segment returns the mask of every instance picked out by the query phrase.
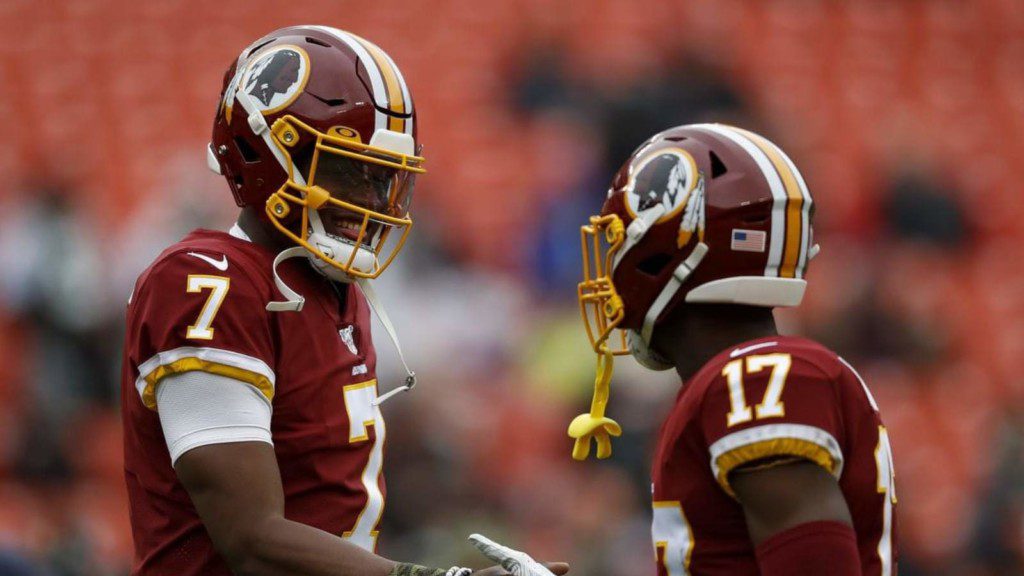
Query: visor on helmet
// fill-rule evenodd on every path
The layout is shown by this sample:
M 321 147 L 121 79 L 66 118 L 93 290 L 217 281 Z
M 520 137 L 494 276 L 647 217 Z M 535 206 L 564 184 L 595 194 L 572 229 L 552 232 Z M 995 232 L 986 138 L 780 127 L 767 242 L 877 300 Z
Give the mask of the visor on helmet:
M 402 246 L 412 223 L 408 213 L 416 174 L 425 172 L 422 157 L 403 154 L 364 144 L 356 137 L 348 138 L 320 132 L 291 116 L 277 120 L 272 128 L 273 139 L 287 159 L 289 176 L 284 186 L 267 201 L 267 212 L 276 227 L 297 243 L 307 248 L 323 261 L 346 273 L 356 277 L 375 278 L 388 266 Z M 352 256 L 345 261 L 336 260 L 310 244 L 311 224 L 323 225 L 323 232 L 338 239 L 372 250 L 375 263 L 372 270 L 366 270 L 354 265 Z M 303 210 L 299 234 L 294 234 L 280 221 L 290 213 L 290 204 L 298 204 Z M 399 229 L 402 236 L 383 253 L 389 233 Z M 310 210 L 315 211 L 315 218 L 311 217 Z

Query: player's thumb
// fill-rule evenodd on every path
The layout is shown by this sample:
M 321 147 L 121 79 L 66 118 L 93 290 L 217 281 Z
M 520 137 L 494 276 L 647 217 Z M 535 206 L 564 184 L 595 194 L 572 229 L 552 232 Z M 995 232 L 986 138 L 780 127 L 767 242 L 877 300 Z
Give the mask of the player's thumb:
M 568 563 L 560 562 L 548 562 L 543 564 L 551 571 L 558 576 L 561 576 L 569 572 L 570 568 Z

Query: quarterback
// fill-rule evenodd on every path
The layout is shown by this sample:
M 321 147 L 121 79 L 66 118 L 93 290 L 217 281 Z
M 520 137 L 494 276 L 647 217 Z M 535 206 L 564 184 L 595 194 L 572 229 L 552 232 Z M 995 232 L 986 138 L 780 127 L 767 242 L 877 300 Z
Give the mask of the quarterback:
M 659 575 L 888 576 L 896 573 L 896 497 L 890 444 L 875 401 L 856 371 L 834 352 L 811 340 L 777 334 L 772 308 L 798 305 L 804 295 L 806 266 L 818 251 L 812 233 L 813 200 L 795 164 L 775 144 L 752 132 L 716 123 L 680 126 L 655 135 L 634 152 L 615 177 L 602 210 L 583 227 L 584 279 L 579 286 L 579 299 L 591 344 L 598 355 L 598 373 L 591 412 L 575 418 L 569 429 L 576 459 L 585 459 L 596 441 L 598 458 L 611 454 L 611 437 L 621 435 L 619 424 L 605 415 L 614 355 L 631 353 L 642 365 L 655 370 L 675 369 L 684 383 L 659 433 L 652 469 L 653 540 Z
M 374 553 L 385 496 L 382 466 L 386 429 L 379 406 L 386 398 L 415 384 L 412 370 L 403 384 L 379 396 L 369 314 L 374 311 L 397 346 L 394 330 L 369 284 L 393 261 L 413 224 L 408 211 L 416 175 L 425 172 L 417 138 L 417 114 L 401 71 L 381 48 L 353 34 L 323 26 L 296 26 L 275 31 L 244 49 L 226 73 L 207 154 L 209 168 L 225 177 L 241 211 L 230 231 L 196 230 L 165 250 L 138 278 L 128 305 L 122 379 L 125 469 L 135 550 L 132 575 L 191 576 L 298 574 L 309 576 L 466 576 L 471 570 L 431 568 L 388 560 Z M 474 544 L 500 565 L 480 574 L 551 574 L 527 556 L 474 535 Z M 551 567 L 564 574 L 565 564 Z

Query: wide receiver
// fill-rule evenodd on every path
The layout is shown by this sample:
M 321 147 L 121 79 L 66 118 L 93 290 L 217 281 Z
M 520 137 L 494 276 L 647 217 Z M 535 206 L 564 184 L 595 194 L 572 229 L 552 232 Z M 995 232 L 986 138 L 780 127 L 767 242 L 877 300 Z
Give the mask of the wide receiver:
M 796 166 L 777 146 L 755 133 L 725 125 L 701 124 L 677 127 L 655 135 L 634 152 L 615 177 L 602 211 L 582 229 L 585 279 L 579 286 L 580 302 L 591 343 L 599 355 L 597 385 L 591 412 L 575 419 L 568 433 L 576 439 L 574 458 L 585 459 L 596 440 L 599 458 L 610 455 L 610 437 L 622 433 L 617 423 L 604 415 L 614 355 L 631 353 L 642 365 L 659 371 L 674 368 L 685 383 L 661 429 L 652 469 L 654 546 L 660 575 L 892 575 L 896 569 L 894 472 L 888 438 L 872 396 L 852 366 L 817 342 L 777 334 L 772 307 L 798 305 L 804 295 L 806 265 L 817 252 L 811 227 L 812 199 Z
M 417 117 L 407 85 L 391 58 L 375 45 L 352 34 L 330 27 L 300 26 L 277 30 L 247 47 L 227 71 L 207 153 L 209 168 L 225 177 L 242 212 L 230 232 L 197 230 L 164 251 L 137 281 L 128 306 L 122 384 L 126 476 L 135 549 L 132 574 L 166 576 L 297 574 L 308 576 L 466 575 L 467 569 L 444 570 L 394 562 L 374 554 L 385 493 L 382 471 L 385 429 L 379 405 L 391 393 L 378 396 L 375 351 L 370 332 L 370 310 L 374 308 L 397 347 L 394 331 L 368 283 L 385 269 L 401 247 L 412 223 L 408 211 L 415 175 L 425 172 L 417 138 Z M 551 574 L 524 555 L 476 536 L 474 544 L 501 565 L 481 574 Z M 392 392 L 411 388 L 416 379 L 407 366 L 408 379 Z

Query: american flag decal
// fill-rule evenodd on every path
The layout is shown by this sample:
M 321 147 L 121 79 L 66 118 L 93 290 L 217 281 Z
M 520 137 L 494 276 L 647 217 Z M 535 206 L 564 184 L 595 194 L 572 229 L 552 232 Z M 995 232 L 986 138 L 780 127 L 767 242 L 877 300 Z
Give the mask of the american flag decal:
M 734 251 L 757 252 L 764 252 L 766 247 L 766 232 L 740 229 L 732 229 L 731 248 Z

